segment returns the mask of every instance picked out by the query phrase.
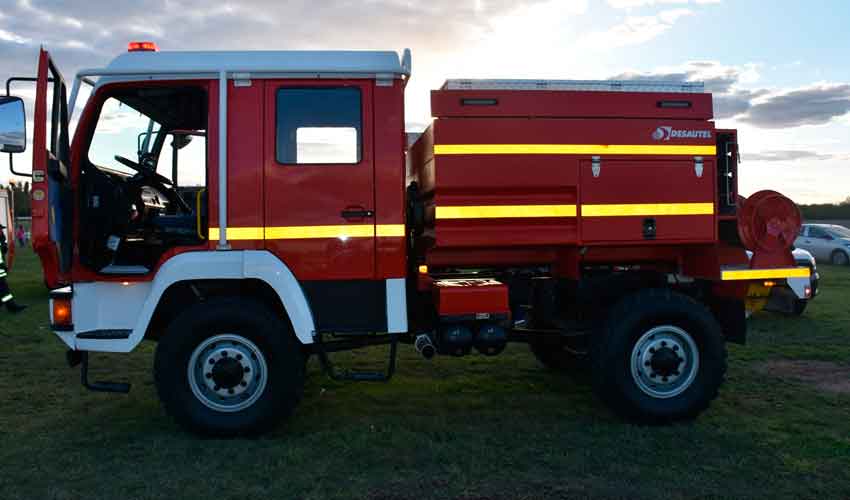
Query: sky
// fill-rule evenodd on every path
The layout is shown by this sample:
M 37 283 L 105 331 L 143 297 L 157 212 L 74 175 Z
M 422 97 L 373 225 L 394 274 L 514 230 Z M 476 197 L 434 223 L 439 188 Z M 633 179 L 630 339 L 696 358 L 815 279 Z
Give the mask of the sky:
M 714 96 L 716 126 L 738 129 L 742 160 L 739 179 L 742 195 L 768 188 L 783 192 L 799 203 L 836 203 L 850 197 L 850 34 L 850 1 L 649 0 L 368 0 L 360 1 L 296 0 L 209 1 L 135 0 L 131 2 L 34 0 L 0 0 L 0 77 L 34 75 L 39 45 L 49 49 L 68 80 L 78 68 L 104 66 L 133 40 L 154 40 L 162 50 L 347 49 L 413 50 L 413 75 L 406 94 L 406 118 L 409 131 L 421 131 L 430 120 L 428 90 L 438 88 L 446 78 L 540 78 L 561 79 L 656 78 L 703 81 Z M 10 177 L 6 156 L 0 159 L 0 182 Z M 29 111 L 32 107 L 32 90 L 20 86 Z M 18 169 L 30 162 L 29 152 L 15 158 Z

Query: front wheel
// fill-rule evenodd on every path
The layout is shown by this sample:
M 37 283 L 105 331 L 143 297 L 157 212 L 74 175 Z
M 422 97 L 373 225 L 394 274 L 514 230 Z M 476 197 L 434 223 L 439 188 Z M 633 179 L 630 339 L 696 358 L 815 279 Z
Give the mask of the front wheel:
M 841 250 L 836 250 L 832 253 L 830 261 L 832 265 L 841 266 L 847 266 L 850 262 L 850 256 L 845 252 Z
M 660 423 L 692 418 L 702 412 L 717 395 L 726 371 L 726 351 L 719 324 L 707 309 L 687 296 L 667 290 L 644 290 L 624 299 L 611 310 L 604 329 L 594 343 L 592 354 L 594 385 L 597 394 L 618 414 L 643 422 Z
M 225 436 L 261 433 L 270 429 L 280 420 L 291 413 L 301 396 L 304 380 L 304 364 L 303 355 L 286 321 L 258 303 L 242 299 L 215 299 L 192 307 L 173 320 L 157 346 L 154 368 L 157 391 L 166 410 L 183 427 L 202 434 Z

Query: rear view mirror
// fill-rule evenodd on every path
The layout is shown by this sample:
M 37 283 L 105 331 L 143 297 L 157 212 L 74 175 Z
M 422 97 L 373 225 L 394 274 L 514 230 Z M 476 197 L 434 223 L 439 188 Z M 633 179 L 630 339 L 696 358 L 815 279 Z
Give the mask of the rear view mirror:
M 192 140 L 192 136 L 188 134 L 173 133 L 172 142 L 172 147 L 179 150 L 185 148 Z
M 20 153 L 25 151 L 26 147 L 26 121 L 24 103 L 19 97 L 3 96 L 0 99 L 0 152 L 11 153 Z

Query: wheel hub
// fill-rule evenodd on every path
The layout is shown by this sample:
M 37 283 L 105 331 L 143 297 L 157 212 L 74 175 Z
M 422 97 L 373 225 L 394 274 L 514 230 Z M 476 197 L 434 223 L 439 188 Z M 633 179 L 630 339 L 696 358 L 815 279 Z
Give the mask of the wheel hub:
M 226 389 L 236 387 L 243 379 L 244 372 L 243 367 L 240 363 L 233 358 L 223 358 L 216 362 L 213 366 L 211 373 L 211 378 L 215 385 Z
M 265 359 L 258 347 L 249 340 L 237 335 L 225 334 L 208 338 L 195 349 L 188 364 L 188 376 L 190 388 L 199 401 L 208 407 L 218 411 L 229 412 L 239 411 L 252 405 L 262 393 L 267 383 L 267 371 Z
M 631 374 L 639 389 L 649 396 L 662 399 L 673 397 L 685 391 L 695 379 L 699 366 L 699 351 L 692 337 L 683 329 L 670 325 L 654 327 L 640 337 L 634 346 L 631 357 Z
M 650 360 L 650 366 L 658 375 L 667 376 L 678 374 L 678 369 L 683 359 L 678 356 L 674 350 L 668 347 L 660 347 L 652 356 Z

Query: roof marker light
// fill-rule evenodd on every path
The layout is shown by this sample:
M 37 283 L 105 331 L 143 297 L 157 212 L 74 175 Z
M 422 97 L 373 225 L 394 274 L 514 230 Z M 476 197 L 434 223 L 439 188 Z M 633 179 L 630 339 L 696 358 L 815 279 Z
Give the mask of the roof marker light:
M 159 49 L 155 42 L 145 41 L 133 41 L 128 43 L 128 52 L 157 52 Z

